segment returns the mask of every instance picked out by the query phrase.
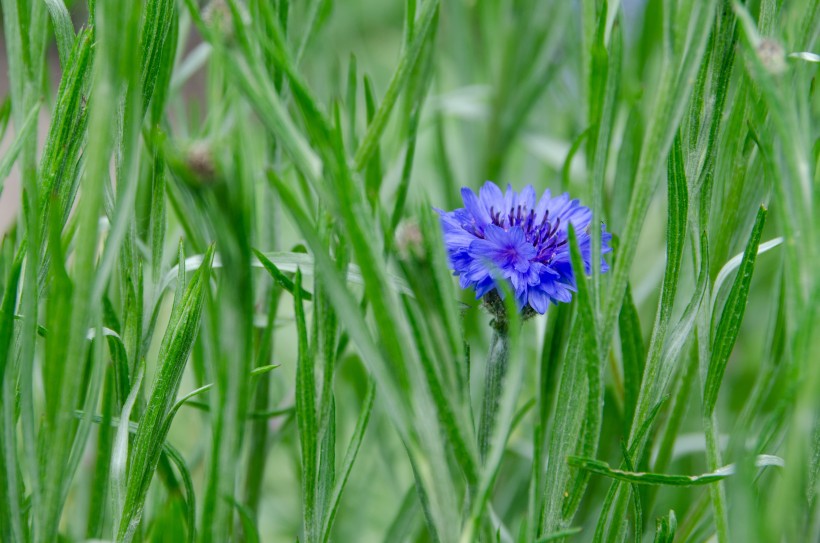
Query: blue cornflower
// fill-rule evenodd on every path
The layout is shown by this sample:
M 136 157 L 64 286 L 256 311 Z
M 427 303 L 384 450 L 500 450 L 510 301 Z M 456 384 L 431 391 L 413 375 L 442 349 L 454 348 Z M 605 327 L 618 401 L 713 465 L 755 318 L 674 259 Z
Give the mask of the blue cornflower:
M 499 276 L 508 281 L 520 310 L 529 312 L 528 307 L 540 314 L 545 313 L 549 303 L 569 302 L 577 286 L 571 264 L 568 236 L 568 226 L 571 222 L 576 232 L 586 274 L 591 274 L 591 238 L 589 233 L 592 214 L 590 209 L 571 199 L 567 193 L 553 198 L 547 189 L 537 203 L 535 189 L 529 184 L 518 194 L 509 185 L 504 195 L 494 182 L 487 181 L 477 196 L 471 189 L 464 187 L 461 192 L 465 207 L 449 212 L 439 211 L 451 267 L 459 279 L 462 288 L 474 287 L 477 299 L 487 295 L 496 296 L 501 294 L 495 278 Z M 602 254 L 611 251 L 609 244 L 611 236 L 602 224 Z M 601 271 L 606 272 L 609 266 L 601 258 Z

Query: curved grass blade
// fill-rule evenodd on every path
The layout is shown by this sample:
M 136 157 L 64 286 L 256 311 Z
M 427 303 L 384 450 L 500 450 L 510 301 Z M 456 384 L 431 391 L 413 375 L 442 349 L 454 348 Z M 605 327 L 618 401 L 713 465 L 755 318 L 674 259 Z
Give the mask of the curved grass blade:
M 231 497 L 225 497 L 236 509 L 241 522 L 245 543 L 260 543 L 260 535 L 252 514 L 248 507 Z
M 295 291 L 295 285 L 278 267 L 261 252 L 253 248 L 253 252 L 262 266 L 266 269 L 277 284 L 293 295 Z M 299 293 L 302 299 L 308 301 L 312 300 L 312 294 L 302 288 Z
M 0 498 L 0 535 L 11 540 L 24 541 L 23 531 L 24 521 L 19 484 L 17 479 L 19 466 L 16 451 L 15 401 L 9 401 L 15 397 L 14 386 L 16 379 L 10 375 L 6 375 L 7 370 L 11 375 L 11 370 L 8 366 L 14 329 L 14 313 L 17 302 L 18 286 L 21 273 L 23 258 L 26 252 L 26 244 L 22 243 L 13 263 L 0 307 L 0 381 L 2 385 L 2 396 L 0 396 L 0 415 L 3 423 L 0 432 Z
M 316 268 L 313 256 L 304 253 L 288 252 L 266 252 L 261 254 L 281 272 L 288 273 L 294 273 L 299 269 L 304 274 L 313 274 Z M 405 281 L 396 275 L 387 273 L 388 283 L 400 293 L 412 295 L 412 291 Z M 347 280 L 352 283 L 359 285 L 364 285 L 364 279 L 360 268 L 354 264 L 348 265 Z M 179 266 L 177 265 L 167 272 L 160 284 L 159 292 L 163 291 L 169 287 L 178 274 Z M 185 272 L 197 269 L 203 262 L 203 255 L 195 255 L 185 259 L 184 264 Z M 212 265 L 212 269 L 218 269 L 224 266 L 219 255 L 215 253 Z M 253 260 L 250 265 L 257 268 L 268 268 L 261 260 Z
M 53 24 L 61 64 L 65 70 L 68 66 L 69 58 L 74 40 L 74 28 L 68 11 L 63 0 L 44 0 Z
M 375 395 L 375 382 L 371 378 L 369 382 L 363 406 L 357 422 L 343 462 L 341 473 L 335 484 L 332 495 L 328 504 L 323 524 L 321 542 L 326 543 L 330 540 L 332 527 L 339 507 L 342 495 L 366 431 L 373 406 Z
M 303 525 L 305 541 L 311 543 L 317 540 L 318 536 L 315 532 L 314 520 L 317 513 L 316 497 L 317 493 L 318 463 L 318 437 L 319 431 L 316 412 L 316 388 L 313 355 L 308 342 L 308 330 L 301 295 L 301 272 L 297 270 L 295 280 L 294 312 L 296 317 L 298 352 L 296 375 L 296 415 L 301 453 L 302 475 Z
M 166 437 L 168 427 L 165 422 L 175 400 L 182 375 L 198 331 L 213 253 L 213 245 L 205 256 L 205 266 L 199 268 L 182 296 L 177 297 L 166 333 L 163 339 L 158 357 L 160 365 L 145 412 L 141 418 L 135 442 L 129 471 L 127 495 L 122 511 L 122 520 L 116 525 L 118 539 L 127 542 L 132 539 L 140 521 L 146 495 Z
M 552 541 L 560 540 L 570 536 L 575 535 L 581 533 L 582 529 L 583 528 L 578 527 L 570 528 L 551 533 L 544 536 L 538 538 L 535 543 L 546 543 Z
M 720 291 L 727 278 L 742 264 L 745 252 L 736 255 L 732 258 L 722 267 L 715 280 L 712 290 L 712 313 L 714 313 L 715 306 L 717 302 Z M 757 255 L 760 255 L 784 243 L 784 237 L 778 237 L 762 243 L 758 246 Z
M 176 467 L 181 477 L 186 494 L 185 506 L 186 512 L 186 521 L 188 528 L 188 543 L 193 543 L 196 539 L 196 506 L 194 489 L 192 476 L 182 456 L 176 449 L 166 442 L 163 446 L 162 452 Z
M 39 112 L 39 104 L 27 114 L 24 122 L 17 132 L 16 136 L 12 144 L 4 153 L 0 161 L 0 195 L 2 192 L 4 183 L 9 174 L 23 147 L 26 143 L 34 127 L 35 127 Z
M 120 524 L 127 494 L 127 469 L 129 424 L 120 424 L 116 434 L 111 457 L 111 477 L 114 518 L 115 531 Z M 120 413 L 120 421 L 128 421 L 140 389 L 145 370 L 145 363 L 141 360 L 132 387 Z
M 712 347 L 712 353 L 704 388 L 704 411 L 707 415 L 713 412 L 728 360 L 735 343 L 745 311 L 748 295 L 758 249 L 766 215 L 766 208 L 761 206 L 759 210 L 736 277 L 718 322 Z
M 412 70 L 416 63 L 425 43 L 435 35 L 432 23 L 436 18 L 439 6 L 439 0 L 427 0 L 423 7 L 417 23 L 417 27 L 413 38 L 409 45 L 404 52 L 394 73 L 384 97 L 354 158 L 354 170 L 361 170 L 368 164 L 380 141 L 393 107 L 401 91 L 405 87 Z
M 655 539 L 654 540 L 655 543 L 673 543 L 677 529 L 677 520 L 674 511 L 670 509 L 668 515 L 657 519 Z
M 567 459 L 570 465 L 596 474 L 635 484 L 681 486 L 695 486 L 711 484 L 722 480 L 734 474 L 736 470 L 734 464 L 730 464 L 708 473 L 697 475 L 670 475 L 647 472 L 637 472 L 611 468 L 608 463 L 594 459 L 576 456 L 571 456 Z M 769 455 L 759 455 L 756 461 L 756 467 L 783 467 L 782 459 Z

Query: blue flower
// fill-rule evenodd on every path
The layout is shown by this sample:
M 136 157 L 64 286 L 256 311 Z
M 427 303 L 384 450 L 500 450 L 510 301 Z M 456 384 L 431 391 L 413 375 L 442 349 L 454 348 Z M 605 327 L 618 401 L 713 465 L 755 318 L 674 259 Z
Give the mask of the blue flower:
M 463 188 L 461 192 L 465 207 L 449 212 L 439 210 L 447 250 L 451 266 L 462 288 L 474 287 L 477 299 L 489 294 L 503 294 L 496 282 L 497 276 L 508 281 L 520 310 L 525 311 L 528 307 L 540 314 L 545 313 L 549 303 L 569 302 L 577 285 L 571 264 L 568 236 L 568 224 L 573 224 L 577 236 L 586 274 L 591 274 L 591 210 L 570 198 L 567 193 L 553 197 L 548 189 L 537 202 L 534 188 L 529 184 L 518 194 L 509 186 L 504 194 L 493 182 L 487 181 L 477 196 L 470 188 Z M 609 244 L 611 236 L 602 224 L 602 254 L 611 251 Z M 602 257 L 600 271 L 605 272 L 609 269 Z

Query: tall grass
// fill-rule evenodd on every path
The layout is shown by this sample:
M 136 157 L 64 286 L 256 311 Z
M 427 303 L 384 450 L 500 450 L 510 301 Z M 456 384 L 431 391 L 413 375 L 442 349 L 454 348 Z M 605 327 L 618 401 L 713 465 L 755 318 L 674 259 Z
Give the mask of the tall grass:
M 0 541 L 85 541 L 520 542 L 571 541 L 820 541 L 820 324 L 820 212 L 820 99 L 817 90 L 820 1 L 730 0 L 443 2 L 236 0 L 1 0 L 9 89 L 0 112 L 0 192 L 19 180 L 21 201 L 2 200 L 3 213 L 18 213 L 0 244 Z M 460 186 L 477 186 L 487 179 L 580 197 L 615 236 L 609 272 L 582 279 L 573 301 L 523 323 L 510 304 L 509 338 L 495 337 L 488 313 L 452 280 L 434 207 L 457 208 Z M 507 355 L 503 387 L 483 386 Z M 601 231 L 592 227 L 593 254 L 601 253 Z

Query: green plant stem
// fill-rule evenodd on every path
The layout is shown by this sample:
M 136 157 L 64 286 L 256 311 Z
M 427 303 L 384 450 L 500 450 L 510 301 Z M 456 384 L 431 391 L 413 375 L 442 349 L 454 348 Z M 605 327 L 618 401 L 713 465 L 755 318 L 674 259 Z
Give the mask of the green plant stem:
M 478 433 L 479 453 L 483 463 L 490 447 L 499 400 L 502 394 L 504 378 L 508 367 L 509 351 L 509 336 L 507 324 L 494 320 L 492 324 L 493 330 L 493 335 L 487 361 L 483 403 Z
M 720 543 L 725 543 L 730 541 L 726 505 L 726 495 L 724 486 L 722 482 L 718 482 L 710 487 L 710 496 L 715 520 L 717 540 Z M 706 446 L 707 468 L 712 471 L 721 465 L 721 460 L 719 438 L 716 417 L 714 414 L 704 414 L 703 418 L 706 437 Z

